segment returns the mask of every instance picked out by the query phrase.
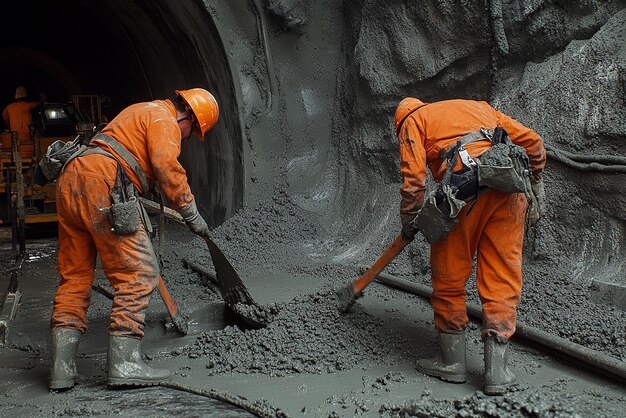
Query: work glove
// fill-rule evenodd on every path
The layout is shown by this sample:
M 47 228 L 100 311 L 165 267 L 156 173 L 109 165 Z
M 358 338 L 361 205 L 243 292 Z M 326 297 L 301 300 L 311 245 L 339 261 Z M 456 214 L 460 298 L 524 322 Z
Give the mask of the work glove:
M 199 236 L 204 238 L 209 236 L 209 229 L 207 224 L 199 213 L 194 199 L 189 205 L 182 207 L 178 210 L 184 220 L 186 224 L 193 233 Z
M 545 213 L 546 207 L 546 203 L 545 190 L 544 186 L 543 181 L 536 181 L 532 180 L 531 183 L 532 194 L 531 205 L 528 216 L 528 225 L 533 226 L 541 217 Z
M 413 222 L 415 218 L 415 215 L 411 215 L 401 214 L 402 231 L 402 235 L 405 239 L 410 241 L 413 240 L 419 229 L 415 227 Z

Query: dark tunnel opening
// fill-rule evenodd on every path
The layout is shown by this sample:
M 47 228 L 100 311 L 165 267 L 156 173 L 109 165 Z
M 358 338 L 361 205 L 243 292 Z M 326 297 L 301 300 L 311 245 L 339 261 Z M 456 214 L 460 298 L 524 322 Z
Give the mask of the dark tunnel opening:
M 183 143 L 180 160 L 187 171 L 189 182 L 204 217 L 211 226 L 217 226 L 234 214 L 243 204 L 243 185 L 242 141 L 233 78 L 218 31 L 201 1 L 170 2 L 162 0 L 148 2 L 115 0 L 104 2 L 94 2 L 85 0 L 59 1 L 32 0 L 20 2 L 2 2 L 0 14 L 6 18 L 0 28 L 0 108 L 13 101 L 16 86 L 25 85 L 31 99 L 37 100 L 40 92 L 45 92 L 49 102 L 66 102 L 73 94 L 94 94 L 110 98 L 110 104 L 102 109 L 103 115 L 110 120 L 123 108 L 135 102 L 174 97 L 174 90 L 203 86 L 215 95 L 220 106 L 220 119 L 202 142 L 194 138 Z

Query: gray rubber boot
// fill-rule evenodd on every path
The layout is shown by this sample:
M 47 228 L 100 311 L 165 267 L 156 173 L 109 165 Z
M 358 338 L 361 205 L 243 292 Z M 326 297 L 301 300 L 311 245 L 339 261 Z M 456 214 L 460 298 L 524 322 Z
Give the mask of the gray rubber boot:
M 508 342 L 504 343 L 499 343 L 492 337 L 486 337 L 484 344 L 485 385 L 484 393 L 490 395 L 497 395 L 505 393 L 511 384 L 515 382 L 516 378 L 515 374 L 508 368 L 509 346 Z
M 466 357 L 466 347 L 465 334 L 450 334 L 438 333 L 438 340 L 439 347 L 437 357 L 430 359 L 422 359 L 417 361 L 417 370 L 430 376 L 437 377 L 447 382 L 462 383 L 467 380 Z
M 108 350 L 108 384 L 114 386 L 128 385 L 135 386 L 150 386 L 157 385 L 166 380 L 171 376 L 171 372 L 166 369 L 151 368 L 142 360 L 140 352 L 140 339 L 130 337 L 110 336 Z
M 72 329 L 58 328 L 52 329 L 52 367 L 50 377 L 49 386 L 50 390 L 59 390 L 68 389 L 74 386 L 78 375 L 76 365 L 76 354 L 81 335 L 80 331 Z

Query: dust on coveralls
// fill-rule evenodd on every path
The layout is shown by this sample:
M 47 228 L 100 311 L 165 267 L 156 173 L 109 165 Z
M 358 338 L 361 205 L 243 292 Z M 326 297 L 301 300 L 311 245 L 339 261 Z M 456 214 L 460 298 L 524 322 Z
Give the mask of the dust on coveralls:
M 2 113 L 2 116 L 4 121 L 11 131 L 16 131 L 18 134 L 18 140 L 22 142 L 30 140 L 30 130 L 29 126 L 32 120 L 31 111 L 37 107 L 39 103 L 37 102 L 16 101 L 6 106 Z
M 522 284 L 522 252 L 525 217 L 528 204 L 523 193 L 508 194 L 492 190 L 480 195 L 472 209 L 472 204 L 466 205 L 458 215 L 459 222 L 444 240 L 431 246 L 432 285 L 433 289 L 431 300 L 434 312 L 435 327 L 440 333 L 456 334 L 462 332 L 468 324 L 465 285 L 472 271 L 473 257 L 477 253 L 477 288 L 483 307 L 483 337 L 494 336 L 501 342 L 506 342 L 515 331 L 516 309 L 520 299 Z M 506 115 L 493 109 L 488 103 L 468 100 L 450 100 L 427 104 L 407 117 L 399 132 L 402 187 L 401 215 L 415 216 L 423 203 L 427 177 L 426 168 L 428 163 L 435 179 L 440 182 L 447 168 L 442 155 L 463 136 L 482 127 L 490 129 L 500 126 L 507 131 L 512 142 L 524 148 L 529 156 L 533 176 L 539 181 L 546 162 L 546 154 L 542 138 L 533 131 Z M 485 139 L 464 146 L 471 157 L 477 157 L 489 149 L 491 142 Z M 464 167 L 459 159 L 454 171 Z
M 91 154 L 74 159 L 66 166 L 57 183 L 57 209 L 59 221 L 59 242 L 58 269 L 61 279 L 55 298 L 51 324 L 53 328 L 77 329 L 84 333 L 87 329 L 86 314 L 90 301 L 96 263 L 96 256 L 99 252 L 103 269 L 115 292 L 110 320 L 109 335 L 142 338 L 146 311 L 150 296 L 158 283 L 159 267 L 148 233 L 140 219 L 138 232 L 128 235 L 117 235 L 112 232 L 108 216 L 100 209 L 111 206 L 110 188 L 114 187 L 117 171 L 117 161 L 103 155 Z M 168 100 L 134 104 L 125 109 L 109 123 L 102 133 L 115 138 L 136 158 L 151 183 L 157 182 L 173 210 L 192 203 L 194 199 L 187 181 L 186 173 L 178 160 L 181 148 L 181 132 L 176 119 L 176 107 Z M 92 141 L 92 145 L 98 145 L 118 158 L 137 190 L 142 193 L 141 184 L 137 176 L 116 152 L 105 144 Z

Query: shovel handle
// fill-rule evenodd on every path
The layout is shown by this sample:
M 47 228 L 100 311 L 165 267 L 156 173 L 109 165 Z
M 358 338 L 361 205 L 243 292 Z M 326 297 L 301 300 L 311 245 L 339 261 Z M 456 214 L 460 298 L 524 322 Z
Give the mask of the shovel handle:
M 172 299 L 170 294 L 166 287 L 163 279 L 160 274 L 157 288 L 165 304 L 169 314 L 172 319 L 175 318 L 177 311 L 177 307 L 176 302 Z
M 163 210 L 165 217 L 176 222 L 185 226 L 185 222 L 181 215 L 178 212 L 167 207 L 164 207 Z M 146 209 L 150 212 L 155 213 L 159 213 L 161 210 L 160 204 L 145 198 L 141 197 L 139 199 Z
M 360 277 L 353 282 L 352 286 L 354 295 L 356 296 L 361 294 L 362 292 L 378 275 L 404 248 L 411 241 L 406 239 L 400 233 L 397 238 L 392 243 L 371 267 Z

